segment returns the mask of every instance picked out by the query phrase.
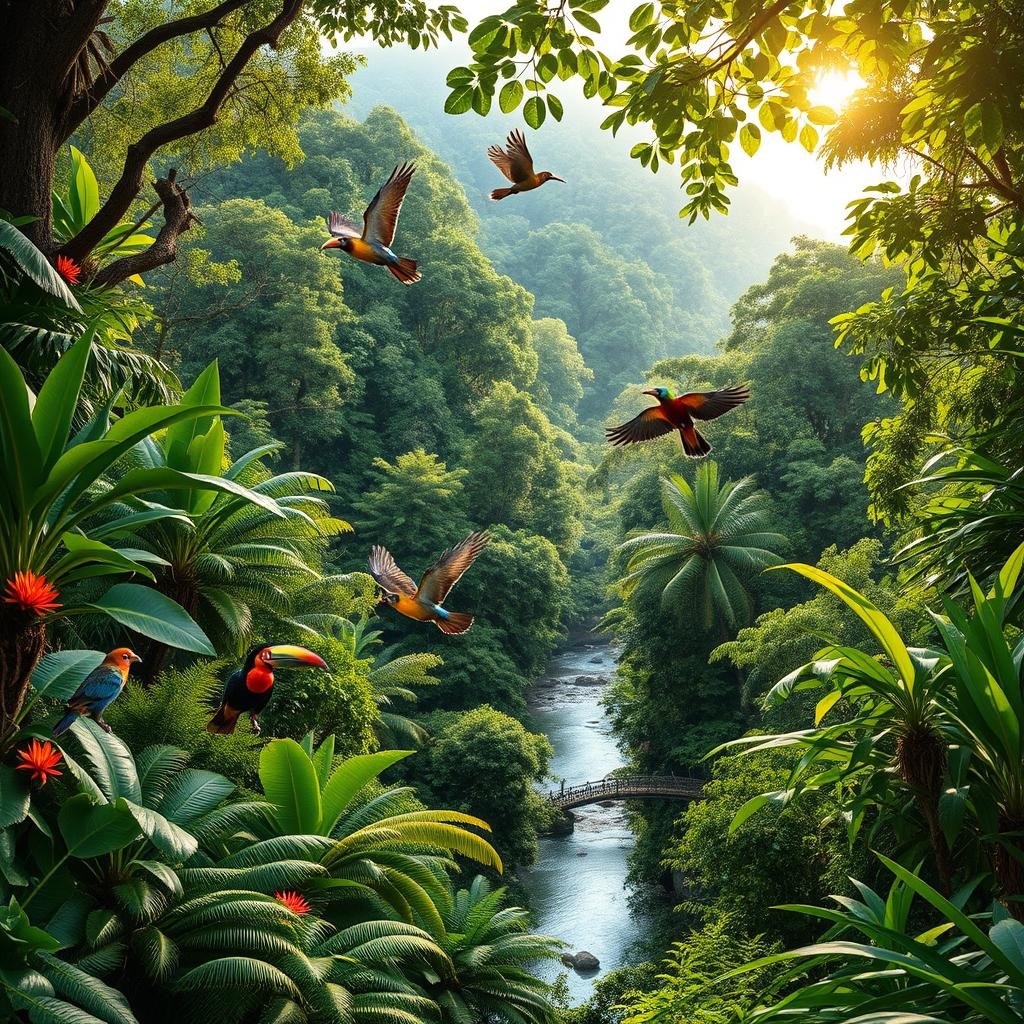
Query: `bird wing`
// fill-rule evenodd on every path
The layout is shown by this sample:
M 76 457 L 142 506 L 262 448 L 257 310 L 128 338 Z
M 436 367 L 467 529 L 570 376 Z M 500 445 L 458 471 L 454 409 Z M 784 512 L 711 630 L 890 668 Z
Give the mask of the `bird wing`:
M 490 538 L 485 532 L 473 532 L 453 548 L 446 550 L 425 572 L 421 580 L 418 596 L 423 599 L 439 605 L 488 543 Z
M 488 150 L 488 156 L 506 178 L 514 183 L 525 181 L 534 175 L 533 159 L 528 149 L 526 141 L 521 131 L 517 129 L 511 132 L 508 137 L 505 151 L 499 146 L 491 146 Z
M 416 596 L 417 590 L 415 583 L 406 573 L 401 570 L 388 550 L 381 545 L 374 545 L 369 556 L 369 572 L 382 588 L 390 593 L 412 597 Z
M 103 705 L 117 696 L 123 685 L 123 677 L 118 669 L 105 665 L 101 665 L 89 673 L 68 701 L 68 708 L 92 708 L 97 705 Z
M 407 163 L 394 169 L 390 177 L 378 191 L 364 213 L 364 225 L 362 237 L 365 241 L 390 247 L 394 238 L 401 206 L 415 168 L 413 164 Z
M 748 384 L 709 392 L 695 392 L 682 395 L 677 402 L 684 405 L 694 418 L 702 420 L 710 420 L 718 417 L 749 400 L 751 393 Z
M 668 420 L 660 406 L 653 406 L 645 410 L 625 424 L 606 429 L 606 439 L 614 445 L 624 445 L 652 439 L 663 435 L 675 429 L 673 424 Z
M 329 232 L 335 237 L 340 237 L 361 238 L 361 233 L 359 227 L 348 218 L 341 214 L 334 211 L 331 211 L 327 218 L 327 224 Z

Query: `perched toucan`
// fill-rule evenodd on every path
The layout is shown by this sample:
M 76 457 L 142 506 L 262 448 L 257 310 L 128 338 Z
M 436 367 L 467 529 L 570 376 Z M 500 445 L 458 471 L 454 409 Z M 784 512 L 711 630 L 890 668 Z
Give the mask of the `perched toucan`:
M 218 710 L 207 726 L 208 732 L 220 734 L 233 734 L 240 714 L 249 714 L 253 733 L 260 734 L 260 728 L 257 717 L 270 702 L 275 680 L 273 671 L 277 668 L 318 668 L 330 671 L 324 660 L 314 653 L 300 646 L 259 644 L 250 649 L 241 668 L 231 673 L 226 682 Z
M 131 664 L 141 662 L 141 658 L 128 648 L 121 647 L 110 651 L 100 664 L 88 674 L 68 701 L 65 714 L 52 730 L 52 735 L 56 737 L 67 731 L 79 716 L 89 716 L 108 733 L 112 730 L 102 717 L 104 711 L 119 695 L 127 680 Z
M 397 256 L 391 249 L 403 200 L 415 168 L 410 162 L 395 168 L 386 182 L 379 190 L 364 212 L 362 229 L 339 213 L 331 212 L 327 219 L 328 228 L 333 237 L 322 245 L 320 249 L 340 249 L 359 261 L 384 266 L 402 283 L 408 285 L 419 281 L 421 277 L 414 259 Z
M 369 560 L 370 574 L 386 592 L 382 600 L 399 613 L 416 620 L 433 622 L 442 631 L 449 634 L 461 634 L 469 629 L 475 619 L 469 614 L 448 611 L 441 606 L 447 595 L 489 541 L 488 534 L 475 531 L 454 547 L 444 552 L 437 561 L 426 570 L 418 588 L 409 576 L 401 570 L 390 553 L 383 546 L 376 545 L 372 548 Z
M 501 200 L 510 195 L 517 194 L 535 189 L 552 180 L 565 183 L 563 179 L 546 170 L 538 172 L 534 171 L 533 160 L 521 130 L 515 130 L 509 134 L 504 151 L 499 145 L 491 146 L 488 150 L 488 156 L 506 178 L 513 182 L 512 187 L 494 189 L 490 194 L 491 200 Z
M 626 445 L 655 438 L 675 430 L 679 431 L 684 454 L 697 459 L 706 456 L 712 449 L 710 443 L 696 430 L 693 420 L 712 420 L 749 400 L 751 396 L 749 386 L 743 385 L 710 392 L 694 392 L 676 396 L 666 387 L 656 387 L 642 392 L 658 399 L 659 405 L 646 409 L 627 423 L 606 430 L 607 440 L 614 445 Z

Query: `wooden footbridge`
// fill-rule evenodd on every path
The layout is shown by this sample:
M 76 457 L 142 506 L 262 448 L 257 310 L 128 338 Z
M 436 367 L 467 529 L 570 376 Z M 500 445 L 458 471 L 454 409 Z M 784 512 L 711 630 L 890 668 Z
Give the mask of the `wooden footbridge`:
M 606 777 L 600 780 L 569 786 L 563 783 L 561 787 L 548 793 L 548 800 L 559 809 L 566 810 L 608 800 L 643 799 L 668 799 L 684 801 L 702 800 L 704 796 L 704 780 L 695 778 L 675 776 L 624 775 Z

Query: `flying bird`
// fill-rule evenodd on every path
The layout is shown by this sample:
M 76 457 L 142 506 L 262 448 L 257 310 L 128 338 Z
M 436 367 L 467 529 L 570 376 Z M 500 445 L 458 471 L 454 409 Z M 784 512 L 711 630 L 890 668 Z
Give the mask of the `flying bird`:
M 106 732 L 110 734 L 111 728 L 102 717 L 104 711 L 120 694 L 127 680 L 131 665 L 141 662 L 141 658 L 128 648 L 121 647 L 110 651 L 100 664 L 88 674 L 67 702 L 65 714 L 52 730 L 54 738 L 66 732 L 79 716 L 89 716 Z
M 359 261 L 384 266 L 403 284 L 409 285 L 420 280 L 421 276 L 417 269 L 417 262 L 410 258 L 397 256 L 391 249 L 403 200 L 415 169 L 414 164 L 406 163 L 394 169 L 387 181 L 378 191 L 364 212 L 362 229 L 340 214 L 332 211 L 327 218 L 328 228 L 333 237 L 322 245 L 320 249 L 340 249 Z
M 447 550 L 424 573 L 418 588 L 409 576 L 401 570 L 390 553 L 379 544 L 372 547 L 369 559 L 369 572 L 385 592 L 383 601 L 401 614 L 416 620 L 433 622 L 443 632 L 454 635 L 466 632 L 473 625 L 474 617 L 468 614 L 449 611 L 441 606 L 447 595 L 491 539 L 485 532 L 473 532 L 453 548 Z
M 656 387 L 642 392 L 658 399 L 659 405 L 648 408 L 626 423 L 606 430 L 607 440 L 614 445 L 625 445 L 653 439 L 675 430 L 679 431 L 684 453 L 689 457 L 702 458 L 712 451 L 711 445 L 694 425 L 694 420 L 712 420 L 748 401 L 751 396 L 749 386 L 744 385 L 708 392 L 691 392 L 676 397 L 667 387 Z
M 506 142 L 506 150 L 495 144 L 488 149 L 488 156 L 506 178 L 513 183 L 512 187 L 494 189 L 490 194 L 490 198 L 497 201 L 512 195 L 532 190 L 551 180 L 563 182 L 566 181 L 547 170 L 535 172 L 532 158 L 521 130 L 516 129 L 510 133 Z
M 207 731 L 219 734 L 229 734 L 234 732 L 239 716 L 245 712 L 249 715 L 253 732 L 257 735 L 261 732 L 257 716 L 267 707 L 272 697 L 275 679 L 273 671 L 277 668 L 319 668 L 329 671 L 326 662 L 316 654 L 300 646 L 259 644 L 250 649 L 241 667 L 230 674 L 226 682 L 218 710 L 207 726 Z

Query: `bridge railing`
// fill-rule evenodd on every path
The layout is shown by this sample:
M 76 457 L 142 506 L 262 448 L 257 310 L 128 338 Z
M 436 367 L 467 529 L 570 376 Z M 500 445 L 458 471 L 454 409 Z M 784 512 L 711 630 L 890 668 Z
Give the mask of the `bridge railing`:
M 570 786 L 563 784 L 558 790 L 552 790 L 547 794 L 549 801 L 555 804 L 570 804 L 592 802 L 602 799 L 627 798 L 633 796 L 654 796 L 658 795 L 696 797 L 701 795 L 706 780 L 691 777 L 675 776 L 635 775 L 631 776 L 614 776 Z

